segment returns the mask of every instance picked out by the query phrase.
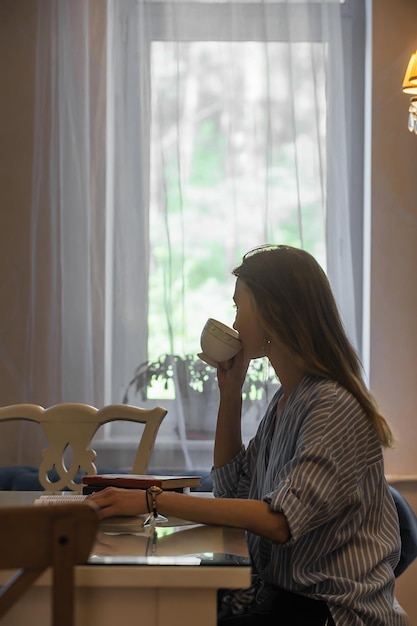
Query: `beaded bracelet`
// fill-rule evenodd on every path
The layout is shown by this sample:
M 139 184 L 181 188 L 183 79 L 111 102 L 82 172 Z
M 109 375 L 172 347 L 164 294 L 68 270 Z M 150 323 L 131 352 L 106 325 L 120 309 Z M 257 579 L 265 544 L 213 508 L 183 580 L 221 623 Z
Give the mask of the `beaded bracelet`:
M 157 496 L 161 494 L 163 491 L 163 489 L 157 486 L 152 486 L 147 489 L 147 495 L 146 494 L 148 508 L 149 508 L 149 504 L 147 496 L 149 494 L 151 495 L 152 501 L 152 513 L 155 520 L 158 517 L 157 504 L 156 500 Z

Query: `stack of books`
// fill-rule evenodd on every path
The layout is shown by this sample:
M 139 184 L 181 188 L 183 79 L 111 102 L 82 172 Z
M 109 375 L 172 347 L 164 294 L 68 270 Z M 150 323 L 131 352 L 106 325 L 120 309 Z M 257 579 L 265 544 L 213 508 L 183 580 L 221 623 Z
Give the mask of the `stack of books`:
M 87 475 L 83 477 L 83 494 L 88 494 L 96 492 L 110 486 L 128 489 L 146 489 L 152 486 L 158 486 L 165 490 L 183 491 L 193 487 L 199 486 L 201 482 L 201 476 L 195 476 L 145 475 L 131 474 L 99 474 L 95 475 Z

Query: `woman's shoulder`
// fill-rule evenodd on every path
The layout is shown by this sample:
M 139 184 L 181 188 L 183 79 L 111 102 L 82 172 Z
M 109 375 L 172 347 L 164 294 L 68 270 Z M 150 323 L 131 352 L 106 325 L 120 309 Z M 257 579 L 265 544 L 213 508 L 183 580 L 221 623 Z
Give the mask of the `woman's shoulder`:
M 364 409 L 353 394 L 336 381 L 315 376 L 305 379 L 299 389 L 299 393 L 292 406 L 293 412 L 298 418 L 300 428 L 303 432 L 312 434 L 321 440 L 330 438 L 338 441 L 351 439 L 360 440 L 365 447 L 369 444 L 369 437 L 374 441 L 376 453 L 379 454 L 379 443 L 374 429 L 366 414 Z
M 355 408 L 362 414 L 363 410 L 359 402 L 352 393 L 335 380 L 308 374 L 302 380 L 296 391 L 296 398 L 298 402 L 306 403 L 311 405 L 324 404 L 331 406 L 341 405 L 348 406 L 351 410 Z

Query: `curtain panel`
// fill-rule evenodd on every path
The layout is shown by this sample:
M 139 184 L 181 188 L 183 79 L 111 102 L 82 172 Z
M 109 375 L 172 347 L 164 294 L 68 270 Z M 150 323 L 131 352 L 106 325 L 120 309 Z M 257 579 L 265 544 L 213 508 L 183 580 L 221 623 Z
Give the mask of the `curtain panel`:
M 249 248 L 265 243 L 285 243 L 306 248 L 322 263 L 330 278 L 345 324 L 353 342 L 357 346 L 355 283 L 352 262 L 349 180 L 349 132 L 345 104 L 350 88 L 346 82 L 341 3 L 337 1 L 235 1 L 127 0 L 41 0 L 38 4 L 38 28 L 31 248 L 31 310 L 27 333 L 28 369 L 22 399 L 47 405 L 60 401 L 85 402 L 101 406 L 109 402 L 122 402 L 138 365 L 163 355 L 180 356 L 199 353 L 199 333 L 208 316 L 233 323 L 231 270 Z M 188 436 L 178 390 L 158 398 L 158 384 L 154 404 L 168 404 L 173 416 L 162 432 L 165 454 L 177 444 L 187 468 L 196 466 L 189 449 L 201 450 Z M 40 347 L 35 338 L 47 320 L 46 342 Z M 119 433 L 108 432 L 101 436 L 117 447 Z M 38 381 L 39 350 L 48 366 Z M 248 438 L 255 427 L 258 415 L 248 418 Z M 143 396 L 129 395 L 130 402 L 143 405 Z M 211 425 L 215 417 L 215 406 L 207 409 Z M 269 373 L 260 374 L 266 386 Z M 179 377 L 174 360 L 173 378 Z M 256 392 L 265 402 L 269 395 Z M 23 445 L 20 461 L 26 460 Z

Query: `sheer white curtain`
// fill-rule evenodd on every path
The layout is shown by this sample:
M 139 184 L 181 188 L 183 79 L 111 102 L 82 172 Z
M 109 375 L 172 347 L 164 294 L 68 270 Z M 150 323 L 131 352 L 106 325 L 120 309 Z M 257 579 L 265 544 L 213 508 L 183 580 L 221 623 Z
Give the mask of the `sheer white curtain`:
M 354 281 L 352 259 L 346 112 L 343 107 L 349 92 L 345 82 L 341 6 L 338 0 L 306 1 L 219 2 L 132 0 L 58 0 L 39 2 L 33 206 L 32 211 L 32 321 L 27 340 L 29 369 L 25 401 L 36 395 L 36 332 L 47 316 L 49 340 L 42 348 L 46 353 L 44 405 L 59 400 L 95 403 L 120 402 L 137 365 L 162 354 L 198 353 L 198 333 L 207 316 L 232 323 L 230 271 L 247 249 L 265 242 L 299 245 L 314 253 L 329 273 L 350 336 L 356 344 Z M 188 467 L 185 435 L 177 423 L 172 432 L 179 436 Z

